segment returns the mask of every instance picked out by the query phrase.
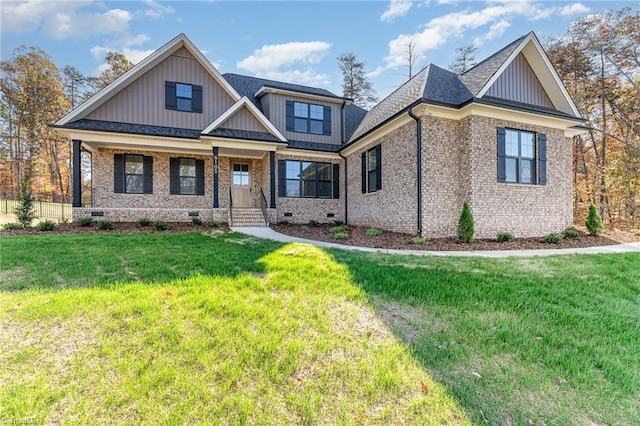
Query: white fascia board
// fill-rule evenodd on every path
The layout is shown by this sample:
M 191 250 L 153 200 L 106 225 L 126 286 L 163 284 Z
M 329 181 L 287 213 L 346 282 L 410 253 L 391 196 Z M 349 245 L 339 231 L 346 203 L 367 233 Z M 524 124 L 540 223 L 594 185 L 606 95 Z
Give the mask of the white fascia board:
M 287 140 L 269 120 L 257 108 L 245 95 L 224 113 L 202 131 L 201 133 L 205 135 L 216 129 L 242 108 L 246 106 L 256 119 L 264 126 L 268 129 L 271 134 L 283 142 L 287 142 Z
M 249 141 L 244 139 L 222 138 L 214 137 L 216 136 L 201 135 L 201 140 L 208 143 L 210 148 L 211 146 L 220 147 L 252 150 L 269 151 L 275 151 L 287 146 L 284 142 Z

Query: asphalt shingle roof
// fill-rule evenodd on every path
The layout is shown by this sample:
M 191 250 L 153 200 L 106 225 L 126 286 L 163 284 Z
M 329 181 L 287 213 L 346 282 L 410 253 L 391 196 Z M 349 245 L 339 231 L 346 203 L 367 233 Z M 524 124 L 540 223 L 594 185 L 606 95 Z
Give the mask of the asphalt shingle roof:
M 220 128 L 212 131 L 207 134 L 213 136 L 226 138 L 243 139 L 261 141 L 274 142 L 285 143 L 270 133 L 232 129 Z
M 87 130 L 104 131 L 118 133 L 138 134 L 142 135 L 172 137 L 190 139 L 198 139 L 202 131 L 200 130 L 175 128 L 169 127 L 147 125 L 106 121 L 83 119 L 55 127 L 83 130 Z

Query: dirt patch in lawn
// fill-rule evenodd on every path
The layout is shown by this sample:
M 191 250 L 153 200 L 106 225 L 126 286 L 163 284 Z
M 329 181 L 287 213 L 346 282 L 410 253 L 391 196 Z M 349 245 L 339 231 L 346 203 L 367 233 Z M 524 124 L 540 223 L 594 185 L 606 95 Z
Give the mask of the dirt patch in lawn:
M 472 243 L 460 243 L 454 238 L 446 238 L 426 239 L 424 244 L 416 244 L 412 242 L 413 235 L 388 231 L 384 231 L 382 235 L 372 237 L 367 235 L 368 227 L 349 226 L 348 238 L 343 240 L 335 240 L 329 229 L 336 225 L 326 224 L 320 224 L 316 226 L 306 226 L 291 224 L 284 225 L 278 224 L 270 227 L 276 231 L 283 234 L 313 240 L 347 245 L 385 249 L 440 251 L 475 251 L 498 250 L 546 249 L 569 248 L 577 248 L 603 246 L 632 242 L 640 242 L 640 237 L 629 233 L 620 232 L 605 234 L 597 237 L 589 235 L 578 229 L 580 235 L 576 238 L 566 238 L 558 244 L 547 243 L 541 238 L 517 238 L 511 242 L 498 242 L 494 239 L 477 239 Z

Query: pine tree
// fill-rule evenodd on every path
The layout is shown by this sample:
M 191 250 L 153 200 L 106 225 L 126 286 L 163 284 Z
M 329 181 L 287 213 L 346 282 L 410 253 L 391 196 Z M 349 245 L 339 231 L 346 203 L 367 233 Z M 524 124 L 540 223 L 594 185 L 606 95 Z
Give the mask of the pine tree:
M 343 91 L 343 96 L 354 100 L 354 104 L 363 107 L 367 107 L 376 103 L 378 99 L 371 83 L 365 74 L 364 69 L 365 63 L 358 60 L 354 53 L 348 52 L 338 56 L 338 65 L 343 77 L 343 81 L 342 85 Z
M 475 232 L 474 227 L 474 221 L 472 213 L 466 201 L 463 206 L 462 212 L 459 220 L 457 232 L 457 236 L 458 240 L 464 243 L 469 243 L 473 242 L 473 237 Z
M 20 194 L 18 207 L 16 207 L 14 211 L 18 222 L 25 228 L 30 227 L 32 222 L 36 215 L 33 198 L 31 193 L 30 184 L 27 179 L 23 179 L 21 182 Z
M 473 45 L 468 45 L 466 46 L 455 48 L 456 56 L 453 62 L 449 66 L 449 70 L 458 74 L 462 74 L 463 73 L 472 67 L 476 65 L 475 54 L 479 48 Z
M 591 204 L 589 207 L 588 214 L 585 225 L 591 236 L 597 236 L 601 234 L 603 230 L 603 226 L 602 219 L 595 205 Z

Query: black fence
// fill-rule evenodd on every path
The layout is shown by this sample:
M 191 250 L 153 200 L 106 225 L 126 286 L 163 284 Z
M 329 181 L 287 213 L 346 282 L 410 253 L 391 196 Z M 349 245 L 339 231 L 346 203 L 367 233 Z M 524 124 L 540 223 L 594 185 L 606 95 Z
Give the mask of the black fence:
M 72 216 L 72 205 L 69 203 L 58 203 L 42 201 L 34 201 L 34 207 L 37 218 L 64 220 L 66 219 L 71 220 Z M 4 198 L 0 200 L 0 213 L 6 215 L 15 215 L 15 210 L 19 204 L 19 200 Z

